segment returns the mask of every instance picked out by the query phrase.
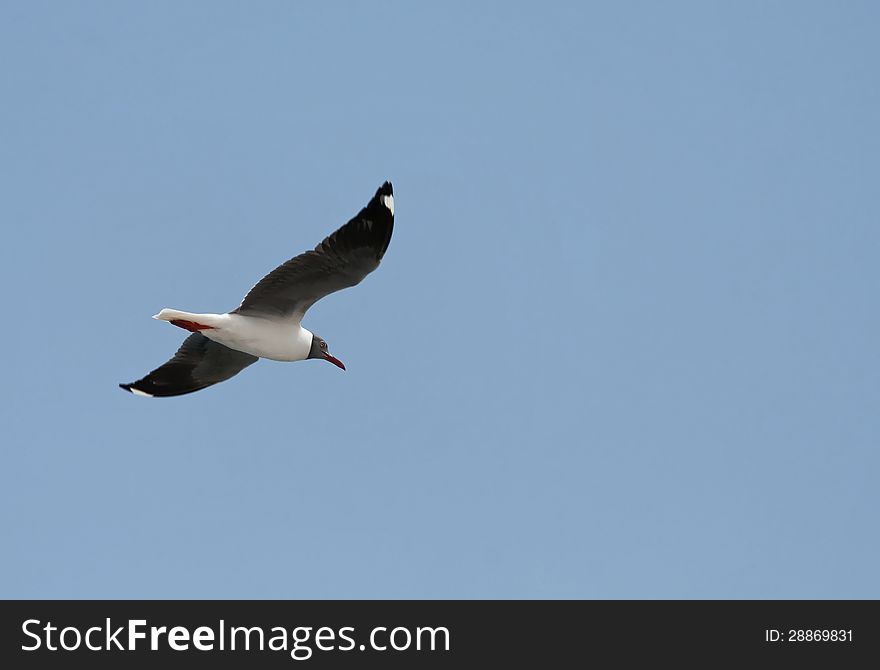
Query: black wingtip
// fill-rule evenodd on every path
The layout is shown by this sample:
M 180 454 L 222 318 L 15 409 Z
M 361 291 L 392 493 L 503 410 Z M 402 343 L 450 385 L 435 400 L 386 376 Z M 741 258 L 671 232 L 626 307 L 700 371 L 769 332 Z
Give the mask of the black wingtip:
M 377 191 L 376 196 L 382 196 L 393 195 L 393 187 L 391 181 L 385 181 L 381 187 Z
M 131 393 L 131 384 L 128 384 L 120 383 L 119 386 L 122 389 Z

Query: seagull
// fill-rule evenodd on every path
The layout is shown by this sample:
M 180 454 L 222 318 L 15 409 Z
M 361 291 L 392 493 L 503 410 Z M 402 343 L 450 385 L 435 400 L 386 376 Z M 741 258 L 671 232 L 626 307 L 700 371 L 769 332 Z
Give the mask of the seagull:
M 344 363 L 329 353 L 326 341 L 302 326 L 301 321 L 306 312 L 315 302 L 332 293 L 358 284 L 380 264 L 391 239 L 394 219 L 393 185 L 387 180 L 358 214 L 315 247 L 287 261 L 262 278 L 247 294 L 237 308 L 225 314 L 195 313 L 165 308 L 153 317 L 192 332 L 171 359 L 138 381 L 120 384 L 121 388 L 135 395 L 150 397 L 168 397 L 188 394 L 229 379 L 261 358 L 279 361 L 298 361 L 308 359 L 324 359 L 345 371 Z

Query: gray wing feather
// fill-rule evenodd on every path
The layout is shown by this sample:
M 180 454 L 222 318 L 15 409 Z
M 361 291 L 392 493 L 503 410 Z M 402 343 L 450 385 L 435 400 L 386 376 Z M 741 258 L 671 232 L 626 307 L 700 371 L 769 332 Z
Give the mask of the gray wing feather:
M 381 199 L 392 194 L 391 183 L 385 182 L 367 206 L 357 215 L 311 250 L 292 258 L 265 276 L 251 289 L 235 312 L 247 315 L 300 320 L 305 312 L 318 300 L 331 293 L 356 285 L 378 266 L 389 244 L 393 229 L 393 214 Z
M 137 391 L 158 397 L 167 397 L 181 395 L 197 391 L 230 378 L 258 360 L 256 356 L 235 350 L 213 341 L 199 333 L 194 333 L 187 338 L 170 360 L 141 379 L 130 384 L 120 384 L 120 387 L 131 392 Z

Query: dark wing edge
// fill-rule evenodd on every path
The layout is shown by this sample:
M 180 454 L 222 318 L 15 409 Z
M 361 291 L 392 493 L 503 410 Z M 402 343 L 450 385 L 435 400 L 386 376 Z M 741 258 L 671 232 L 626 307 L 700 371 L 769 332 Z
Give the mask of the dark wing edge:
M 387 180 L 377 191 L 366 207 L 344 225 L 328 236 L 311 251 L 307 251 L 287 261 L 262 278 L 247 294 L 235 312 L 249 315 L 288 318 L 296 315 L 300 318 L 316 301 L 334 292 L 357 285 L 379 265 L 390 243 L 394 220 L 393 211 L 387 204 L 389 196 L 393 200 L 393 186 Z
M 119 384 L 120 388 L 137 395 L 145 395 L 153 397 L 171 397 L 191 393 L 231 378 L 248 366 L 260 359 L 256 356 L 235 350 L 213 341 L 198 332 L 188 336 L 170 360 L 138 381 L 127 384 Z

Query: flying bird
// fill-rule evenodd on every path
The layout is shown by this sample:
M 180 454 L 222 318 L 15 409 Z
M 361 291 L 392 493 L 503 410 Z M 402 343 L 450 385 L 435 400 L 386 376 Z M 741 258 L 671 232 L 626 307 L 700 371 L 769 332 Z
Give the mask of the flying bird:
M 325 360 L 345 370 L 343 363 L 330 354 L 325 340 L 301 326 L 301 320 L 308 309 L 326 295 L 358 284 L 379 265 L 389 244 L 393 231 L 394 204 L 392 183 L 386 181 L 358 214 L 315 247 L 287 261 L 262 278 L 245 296 L 239 307 L 225 314 L 200 314 L 165 308 L 153 317 L 192 332 L 169 361 L 135 382 L 118 386 L 138 396 L 167 397 L 187 394 L 229 379 L 260 358 L 282 361 L 296 361 L 314 358 Z

